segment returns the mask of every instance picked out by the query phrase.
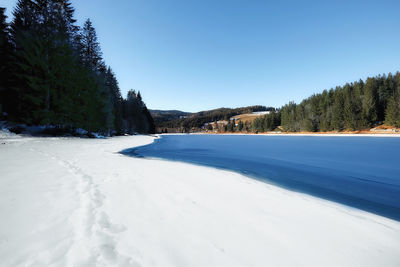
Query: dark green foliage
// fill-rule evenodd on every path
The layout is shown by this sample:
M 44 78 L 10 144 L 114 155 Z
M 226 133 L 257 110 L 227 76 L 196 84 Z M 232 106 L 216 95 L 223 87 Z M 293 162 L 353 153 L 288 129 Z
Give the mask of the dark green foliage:
M 346 84 L 342 87 L 337 87 L 328 91 L 323 91 L 323 93 L 314 95 L 298 104 L 291 102 L 283 107 L 276 113 L 280 119 L 283 130 L 292 132 L 303 131 L 326 131 L 359 130 L 381 124 L 383 121 L 389 125 L 400 127 L 400 74 L 399 72 L 394 75 L 390 74 L 366 79 L 365 84 L 362 80 L 350 84 Z M 260 132 L 264 131 L 268 131 L 276 128 L 278 119 L 273 124 L 273 119 L 275 115 L 272 113 L 261 118 L 257 118 L 252 125 L 252 130 Z
M 234 132 L 235 128 L 235 123 L 233 119 L 231 122 L 230 120 L 226 126 L 226 131 L 229 132 Z
M 243 130 L 244 125 L 242 121 L 239 121 L 238 126 L 238 130 L 239 132 Z
M 270 113 L 260 117 L 256 118 L 253 122 L 251 126 L 252 131 L 255 132 L 263 132 L 272 131 L 276 129 L 281 123 L 281 113 L 280 111 L 276 112 L 275 110 L 271 110 Z M 241 121 L 238 125 L 240 129 L 240 123 L 242 123 L 241 129 L 242 127 L 243 129 L 243 124 Z
M 290 102 L 290 103 L 282 107 L 281 112 L 281 123 L 283 127 L 283 130 L 288 131 L 296 131 L 300 130 L 299 123 L 297 116 L 298 114 L 299 116 L 302 111 L 302 110 L 297 108 L 297 106 L 294 102 Z
M 378 118 L 377 113 L 377 91 L 378 87 L 377 80 L 374 78 L 368 78 L 366 81 L 363 91 L 364 91 L 362 105 L 362 109 L 363 125 L 366 127 L 370 127 L 374 125 L 377 121 Z
M 93 71 L 102 70 L 104 69 L 104 64 L 102 61 L 102 54 L 100 46 L 97 39 L 97 35 L 95 30 L 90 19 L 87 19 L 84 25 L 80 34 L 80 54 L 81 60 L 84 66 Z
M 12 60 L 11 56 L 12 50 L 11 41 L 10 43 L 9 27 L 7 23 L 6 24 L 5 8 L 0 8 L 0 78 L 0 119 L 4 110 L 10 113 L 15 113 L 15 108 L 16 104 L 14 100 L 15 98 L 14 92 L 10 89 L 11 77 L 11 64 Z
M 145 115 L 146 120 L 145 120 L 148 125 L 146 129 L 147 131 L 145 132 L 154 134 L 156 129 L 155 128 L 155 124 L 150 112 L 149 111 L 145 105 L 144 103 L 143 111 L 144 117 Z
M 1 61 L 0 72 L 2 78 L 0 84 L 0 108 L 8 113 L 7 119 L 28 124 L 54 125 L 60 128 L 82 128 L 92 131 L 98 131 L 108 135 L 115 134 L 121 134 L 130 131 L 123 123 L 128 119 L 123 117 L 124 101 L 121 96 L 118 83 L 112 70 L 104 64 L 95 29 L 88 19 L 81 31 L 75 24 L 74 11 L 69 0 L 19 0 L 13 13 L 14 17 L 10 27 L 6 23 L 4 9 L 0 9 L 0 56 Z M 129 114 L 130 127 L 140 133 L 154 132 L 154 123 L 142 100 L 137 100 L 134 105 L 130 103 L 130 109 L 137 109 L 141 112 Z
M 108 93 L 110 102 L 113 107 L 112 108 L 112 113 L 114 120 L 114 124 L 112 128 L 114 128 L 116 132 L 116 133 L 120 134 L 124 132 L 123 125 L 123 99 L 121 95 L 119 87 L 118 82 L 113 72 L 109 66 L 106 73 L 105 74 L 105 84 L 109 91 Z
M 385 123 L 396 127 L 400 127 L 400 75 L 397 73 L 395 77 L 395 85 L 393 94 L 390 97 L 387 102 L 387 106 L 385 116 Z
M 124 100 L 124 115 L 126 128 L 128 133 L 133 134 L 139 132 L 155 133 L 155 128 L 154 123 L 150 114 L 146 106 L 142 100 L 140 92 L 136 94 L 135 90 L 128 91 L 126 102 Z
M 396 127 L 400 127 L 400 99 L 397 95 L 397 97 L 394 97 L 394 96 L 390 98 L 388 102 L 388 106 L 386 112 L 386 118 L 385 123 Z
M 336 88 L 336 89 L 333 96 L 333 104 L 332 109 L 333 111 L 331 124 L 331 128 L 337 131 L 339 131 L 343 130 L 344 124 L 344 97 L 343 90 L 340 88 Z
M 180 110 L 150 110 L 150 112 L 153 118 L 156 125 L 160 125 L 161 123 L 177 119 L 186 117 L 192 115 L 192 113 L 179 111 Z

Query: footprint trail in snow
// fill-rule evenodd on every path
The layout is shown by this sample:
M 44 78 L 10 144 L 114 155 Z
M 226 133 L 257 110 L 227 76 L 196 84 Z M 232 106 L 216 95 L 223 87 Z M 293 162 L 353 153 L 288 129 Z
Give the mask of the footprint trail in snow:
M 58 157 L 36 149 L 31 149 L 36 152 L 57 161 L 58 164 L 65 168 L 77 178 L 77 184 L 76 189 L 79 200 L 79 206 L 69 219 L 74 228 L 74 240 L 67 254 L 67 266 L 141 266 L 131 258 L 120 254 L 117 249 L 117 243 L 114 236 L 126 230 L 125 226 L 112 223 L 106 213 L 101 210 L 105 197 L 98 188 L 98 185 L 94 183 L 93 178 L 78 167 L 73 162 L 63 160 Z

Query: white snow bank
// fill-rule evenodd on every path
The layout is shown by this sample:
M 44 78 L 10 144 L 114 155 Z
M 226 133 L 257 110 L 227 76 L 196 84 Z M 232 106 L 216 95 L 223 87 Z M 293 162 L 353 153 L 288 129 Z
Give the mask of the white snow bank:
M 4 139 L 12 137 L 16 137 L 17 135 L 16 136 L 13 132 L 12 134 L 8 129 L 0 129 L 0 139 Z
M 152 142 L 153 138 L 145 136 L 135 136 L 106 139 L 51 138 L 22 138 L 17 142 L 6 142 L 0 146 L 0 266 L 214 266 L 400 266 L 400 222 L 395 221 L 302 194 L 292 192 L 245 177 L 235 173 L 181 163 L 127 157 L 118 153 L 123 149 Z

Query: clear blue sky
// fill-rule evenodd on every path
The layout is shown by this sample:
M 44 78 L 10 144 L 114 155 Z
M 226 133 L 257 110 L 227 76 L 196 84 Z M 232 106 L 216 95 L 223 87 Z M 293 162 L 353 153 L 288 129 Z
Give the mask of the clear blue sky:
M 97 31 L 106 63 L 112 67 L 118 79 L 123 95 L 131 88 L 141 91 L 147 106 L 152 109 L 178 109 L 186 111 L 197 111 L 220 107 L 236 107 L 258 104 L 278 107 L 292 100 L 298 102 L 314 93 L 366 77 L 400 70 L 400 1 L 289 1 L 181 0 L 177 1 L 129 0 L 72 0 L 79 24 L 90 16 Z M 1 1 L 0 6 L 14 7 L 16 0 Z

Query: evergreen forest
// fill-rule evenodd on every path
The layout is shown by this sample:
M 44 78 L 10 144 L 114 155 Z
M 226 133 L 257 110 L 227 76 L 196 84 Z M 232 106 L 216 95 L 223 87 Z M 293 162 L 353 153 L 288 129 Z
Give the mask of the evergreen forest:
M 356 82 L 346 84 L 329 90 L 325 90 L 319 94 L 315 94 L 298 104 L 291 102 L 265 116 L 258 118 L 253 121 L 251 129 L 256 132 L 263 132 L 275 130 L 279 125 L 283 131 L 294 132 L 304 131 L 311 132 L 340 131 L 348 130 L 352 131 L 370 128 L 383 124 L 396 127 L 400 127 L 400 72 L 394 74 L 382 75 L 368 78 L 364 81 L 360 80 Z
M 83 26 L 78 26 L 74 16 L 75 11 L 69 0 L 19 0 L 14 8 L 11 23 L 7 23 L 4 7 L 0 9 L 0 119 L 28 125 L 44 125 L 67 129 L 83 129 L 108 135 L 143 133 L 153 133 L 155 129 L 154 122 L 145 104 L 139 91 L 130 90 L 125 98 L 122 97 L 116 76 L 111 67 L 104 62 L 100 45 L 95 28 L 91 20 L 87 19 Z

